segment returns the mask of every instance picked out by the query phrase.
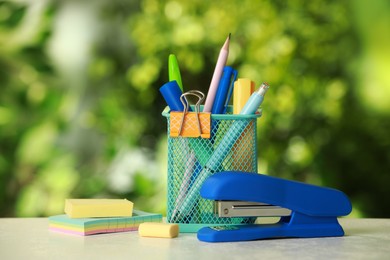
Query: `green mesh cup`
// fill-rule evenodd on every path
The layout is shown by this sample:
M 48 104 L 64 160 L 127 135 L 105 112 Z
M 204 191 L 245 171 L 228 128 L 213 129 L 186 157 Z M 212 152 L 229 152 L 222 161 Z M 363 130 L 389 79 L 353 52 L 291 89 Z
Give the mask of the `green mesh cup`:
M 213 172 L 230 171 L 257 172 L 257 140 L 256 136 L 257 128 L 257 118 L 261 117 L 261 112 L 253 115 L 232 115 L 230 106 L 227 114 L 215 114 L 211 115 L 211 139 L 180 137 L 170 137 L 170 111 L 168 107 L 161 114 L 167 118 L 168 132 L 168 164 L 167 221 L 170 223 L 179 223 L 181 232 L 195 232 L 200 228 L 206 226 L 246 224 L 255 222 L 255 218 L 223 218 L 217 217 L 214 211 L 214 201 L 203 199 L 199 193 L 200 188 L 207 176 L 202 176 L 204 168 L 212 157 L 215 150 L 227 138 L 226 134 L 234 128 L 240 126 L 240 135 L 234 140 L 229 141 L 230 145 L 217 164 L 213 164 Z M 186 207 L 186 211 L 183 215 L 183 203 Z

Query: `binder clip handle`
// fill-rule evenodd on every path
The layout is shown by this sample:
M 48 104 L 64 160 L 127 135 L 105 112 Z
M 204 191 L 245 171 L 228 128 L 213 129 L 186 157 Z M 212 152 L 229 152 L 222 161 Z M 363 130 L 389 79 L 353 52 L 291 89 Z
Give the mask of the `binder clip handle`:
M 201 129 L 199 116 L 200 110 L 200 105 L 203 100 L 204 100 L 205 96 L 201 91 L 195 90 L 190 90 L 190 91 L 183 93 L 180 97 L 180 99 L 184 107 L 180 126 L 179 131 L 179 135 L 181 135 L 182 130 L 185 117 L 186 114 L 188 113 L 189 107 L 190 106 L 188 101 L 186 97 L 191 95 L 194 96 L 198 98 L 197 102 L 195 104 L 195 110 L 197 121 L 197 125 L 200 136 L 202 134 L 202 130 Z
M 184 111 L 182 112 L 188 112 L 189 107 L 189 103 L 186 97 L 192 95 L 198 98 L 198 100 L 195 105 L 195 112 L 198 113 L 200 112 L 200 105 L 203 100 L 204 100 L 205 96 L 201 91 L 195 90 L 190 90 L 190 91 L 183 93 L 180 97 L 180 99 L 184 107 Z

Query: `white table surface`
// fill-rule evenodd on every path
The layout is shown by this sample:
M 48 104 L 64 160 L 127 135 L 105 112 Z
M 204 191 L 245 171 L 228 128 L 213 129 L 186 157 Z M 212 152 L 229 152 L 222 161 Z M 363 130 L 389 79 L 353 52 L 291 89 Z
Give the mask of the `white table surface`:
M 131 232 L 104 234 L 83 237 L 48 231 L 48 218 L 1 218 L 0 223 L 0 259 L 134 259 L 228 259 L 390 259 L 390 219 L 340 219 L 340 223 L 343 227 L 346 234 L 344 237 L 300 239 L 274 239 L 246 242 L 224 243 L 209 243 L 198 241 L 195 234 L 180 234 L 178 238 L 170 239 L 140 237 L 137 231 Z

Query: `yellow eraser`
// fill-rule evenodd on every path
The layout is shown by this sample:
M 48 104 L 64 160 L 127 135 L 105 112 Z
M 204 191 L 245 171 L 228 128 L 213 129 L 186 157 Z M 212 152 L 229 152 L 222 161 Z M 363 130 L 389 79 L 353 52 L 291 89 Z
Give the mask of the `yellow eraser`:
M 178 236 L 179 232 L 179 228 L 178 224 L 162 223 L 160 223 L 150 222 L 140 223 L 139 227 L 138 232 L 139 230 L 139 235 L 143 237 L 149 237 L 168 238 L 173 238 Z
M 132 216 L 133 208 L 133 203 L 125 199 L 65 199 L 65 213 L 71 218 L 78 218 L 101 217 L 127 217 Z
M 245 78 L 239 78 L 234 82 L 233 95 L 233 114 L 239 114 L 254 91 L 254 82 L 249 79 Z

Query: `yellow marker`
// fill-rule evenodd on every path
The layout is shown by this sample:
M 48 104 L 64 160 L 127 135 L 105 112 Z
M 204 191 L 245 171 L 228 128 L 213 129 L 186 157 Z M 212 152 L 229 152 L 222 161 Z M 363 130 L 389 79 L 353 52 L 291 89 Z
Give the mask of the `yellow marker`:
M 252 144 L 253 140 L 251 134 L 250 129 L 253 128 L 253 122 L 251 122 L 245 129 L 234 145 L 233 161 L 232 165 L 235 170 L 246 171 L 252 167 L 253 163 L 252 159 L 253 155 L 252 148 Z M 234 85 L 233 102 L 233 114 L 239 114 L 253 93 L 255 86 L 254 82 L 249 79 L 245 78 L 238 78 Z
M 179 232 L 179 228 L 178 224 L 160 223 L 146 222 L 139 225 L 139 235 L 143 237 L 148 237 L 169 238 L 173 238 L 178 236 Z
M 133 203 L 125 199 L 65 199 L 65 213 L 71 218 L 78 218 L 101 217 L 119 217 L 132 216 L 133 208 Z
M 254 91 L 254 82 L 249 79 L 245 78 L 240 78 L 234 83 L 233 96 L 233 114 L 239 114 Z

